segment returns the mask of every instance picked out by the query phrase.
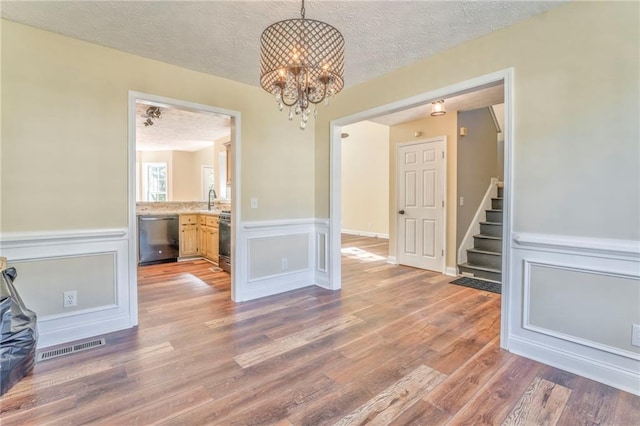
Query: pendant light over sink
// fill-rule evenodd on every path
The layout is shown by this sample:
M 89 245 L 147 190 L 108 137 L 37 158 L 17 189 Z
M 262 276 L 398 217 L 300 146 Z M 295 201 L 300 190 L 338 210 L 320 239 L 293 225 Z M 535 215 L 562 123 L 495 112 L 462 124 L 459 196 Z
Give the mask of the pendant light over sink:
M 260 82 L 263 89 L 275 96 L 279 108 L 282 112 L 284 106 L 289 107 L 289 120 L 293 120 L 294 114 L 301 117 L 300 128 L 305 130 L 310 114 L 317 115 L 316 105 L 324 101 L 327 106 L 329 98 L 341 91 L 344 85 L 343 73 L 344 65 L 344 37 L 335 27 L 323 22 L 305 18 L 304 0 L 302 0 L 300 19 L 289 19 L 274 23 L 265 29 L 261 36 L 260 61 Z

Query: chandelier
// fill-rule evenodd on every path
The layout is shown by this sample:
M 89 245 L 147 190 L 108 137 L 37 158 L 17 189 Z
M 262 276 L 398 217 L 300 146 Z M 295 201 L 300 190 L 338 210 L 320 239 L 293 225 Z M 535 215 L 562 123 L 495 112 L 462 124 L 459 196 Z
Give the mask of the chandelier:
M 285 106 L 289 107 L 288 120 L 293 120 L 294 114 L 301 116 L 300 128 L 304 130 L 310 115 L 317 116 L 317 104 L 324 102 L 327 106 L 330 98 L 342 90 L 344 83 L 343 77 L 344 59 L 344 38 L 336 28 L 324 22 L 305 18 L 304 0 L 302 0 L 301 19 L 289 19 L 274 23 L 265 29 L 261 36 L 260 73 L 260 83 L 263 89 L 275 96 L 280 112 Z

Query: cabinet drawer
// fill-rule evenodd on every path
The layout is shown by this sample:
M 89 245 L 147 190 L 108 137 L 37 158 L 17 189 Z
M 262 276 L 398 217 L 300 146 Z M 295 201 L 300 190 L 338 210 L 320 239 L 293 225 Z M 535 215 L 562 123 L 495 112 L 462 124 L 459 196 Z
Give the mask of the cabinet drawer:
M 218 227 L 218 224 L 219 218 L 214 216 L 206 216 L 206 226 L 217 227 Z
M 179 219 L 180 224 L 196 224 L 197 222 L 197 215 L 181 215 L 180 214 Z

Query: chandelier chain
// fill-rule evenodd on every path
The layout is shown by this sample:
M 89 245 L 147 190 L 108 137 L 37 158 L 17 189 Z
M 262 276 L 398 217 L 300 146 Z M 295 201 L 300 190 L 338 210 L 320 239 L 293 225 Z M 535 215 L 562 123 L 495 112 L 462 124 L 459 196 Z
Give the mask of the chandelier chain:
M 304 21 L 305 17 L 305 7 L 304 0 L 302 0 L 301 7 L 301 17 Z

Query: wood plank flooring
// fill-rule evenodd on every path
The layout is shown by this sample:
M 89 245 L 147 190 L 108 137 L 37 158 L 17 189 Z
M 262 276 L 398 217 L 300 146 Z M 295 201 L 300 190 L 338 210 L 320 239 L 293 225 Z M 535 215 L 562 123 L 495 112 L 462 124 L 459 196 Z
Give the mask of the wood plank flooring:
M 198 261 L 139 267 L 139 297 L 140 325 L 135 329 L 106 335 L 107 346 L 37 364 L 34 372 L 14 386 L 0 401 L 1 425 L 51 424 L 158 425 L 389 425 L 640 425 L 640 398 L 610 387 L 506 352 L 499 348 L 500 295 L 448 284 L 451 278 L 435 273 L 386 263 L 387 241 L 374 238 L 343 236 L 343 288 L 338 293 L 312 287 L 241 304 L 231 303 L 229 275 L 213 270 L 208 262 Z

